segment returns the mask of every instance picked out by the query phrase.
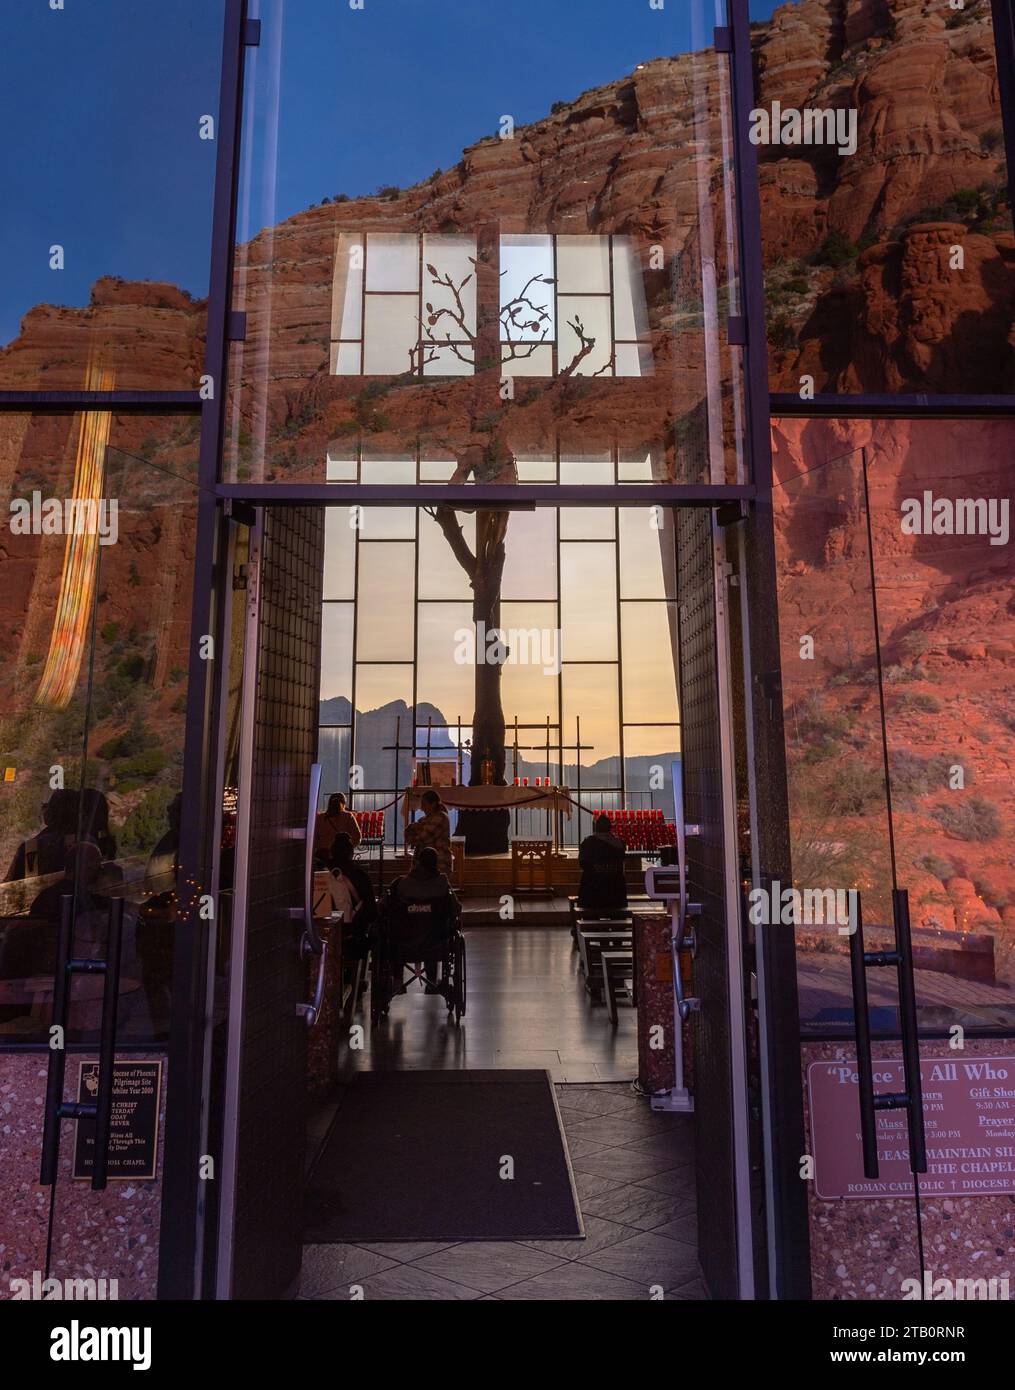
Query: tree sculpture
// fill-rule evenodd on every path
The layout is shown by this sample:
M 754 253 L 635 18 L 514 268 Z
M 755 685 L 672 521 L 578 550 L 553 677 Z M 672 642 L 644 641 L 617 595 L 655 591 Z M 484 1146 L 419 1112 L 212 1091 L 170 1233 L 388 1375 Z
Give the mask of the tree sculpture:
M 553 320 L 543 287 L 555 285 L 552 276 L 532 275 L 516 296 L 501 300 L 498 322 L 498 342 L 490 347 L 500 354 L 495 409 L 484 414 L 484 429 L 475 432 L 466 448 L 446 440 L 440 441 L 458 460 L 451 482 L 501 483 L 517 481 L 517 464 L 509 442 L 513 398 L 499 390 L 502 373 L 509 363 L 531 357 L 539 348 L 552 344 Z M 426 509 L 441 529 L 472 590 L 472 619 L 478 630 L 489 633 L 500 628 L 501 585 L 506 554 L 505 543 L 510 514 L 509 509 L 476 508 L 475 551 L 469 547 L 458 516 L 473 509 L 440 505 Z M 440 308 L 430 299 L 420 320 L 420 341 L 410 352 L 411 369 L 416 373 L 448 352 L 477 371 L 483 367 L 478 333 L 466 309 L 462 293 L 475 275 L 481 275 L 482 259 L 471 258 L 474 270 L 458 281 L 429 262 L 426 268 L 433 286 L 443 291 Z M 498 660 L 487 661 L 485 645 L 477 641 L 470 785 L 481 785 L 484 763 L 491 768 L 494 785 L 505 785 L 505 720 L 502 695 L 502 665 Z M 459 812 L 458 831 L 466 837 L 466 853 L 500 853 L 508 848 L 509 811 Z M 558 383 L 571 379 L 596 347 L 596 339 L 588 334 L 578 314 L 566 322 L 578 340 L 572 359 L 555 374 Z M 613 373 L 612 357 L 594 375 Z

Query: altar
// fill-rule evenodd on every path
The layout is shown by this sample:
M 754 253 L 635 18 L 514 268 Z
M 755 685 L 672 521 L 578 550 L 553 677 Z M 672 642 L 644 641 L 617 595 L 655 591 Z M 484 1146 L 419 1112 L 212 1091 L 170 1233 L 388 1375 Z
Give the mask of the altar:
M 574 807 L 569 787 L 483 784 L 475 786 L 415 786 L 404 792 L 402 810 L 403 820 L 407 825 L 414 812 L 420 808 L 423 793 L 435 790 L 448 809 L 483 811 L 522 809 L 544 810 L 552 813 L 553 837 L 546 842 L 555 854 L 560 841 L 560 816 L 571 819 Z
M 568 819 L 572 817 L 573 805 L 570 788 L 564 787 L 508 785 L 446 786 L 415 786 L 406 790 L 403 797 L 403 820 L 407 823 L 413 813 L 420 808 L 423 794 L 435 790 L 447 808 L 484 810 L 521 809 L 543 809 L 561 813 Z

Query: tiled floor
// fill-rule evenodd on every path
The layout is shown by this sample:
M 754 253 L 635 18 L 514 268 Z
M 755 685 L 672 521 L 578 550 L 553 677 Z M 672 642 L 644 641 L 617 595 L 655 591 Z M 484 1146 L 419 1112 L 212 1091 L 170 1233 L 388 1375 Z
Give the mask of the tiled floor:
M 690 1118 L 657 1114 L 630 1087 L 638 1069 L 635 1011 L 621 1008 L 616 1029 L 610 1029 L 603 1005 L 592 1003 L 585 991 L 566 927 L 482 926 L 467 932 L 468 1008 L 459 1030 L 448 1024 L 443 1002 L 414 988 L 393 1002 L 389 1019 L 372 1030 L 367 1009 L 356 1015 L 366 1032 L 365 1046 L 339 1059 L 345 1077 L 358 1070 L 546 1068 L 554 1079 L 586 1233 L 585 1240 L 440 1244 L 396 1243 L 306 1246 L 300 1298 L 318 1299 L 458 1300 L 462 1299 L 573 1300 L 699 1299 L 706 1296 L 698 1275 L 695 1182 Z M 311 1140 L 322 1141 L 334 1112 L 335 1101 L 313 1117 Z
M 698 1273 L 695 1186 L 690 1118 L 653 1113 L 627 1082 L 557 1085 L 557 1093 L 586 1232 L 585 1240 L 435 1244 L 389 1242 L 363 1245 L 319 1245 L 305 1247 L 299 1298 L 321 1300 L 377 1299 L 390 1300 L 576 1300 L 701 1299 L 707 1297 Z

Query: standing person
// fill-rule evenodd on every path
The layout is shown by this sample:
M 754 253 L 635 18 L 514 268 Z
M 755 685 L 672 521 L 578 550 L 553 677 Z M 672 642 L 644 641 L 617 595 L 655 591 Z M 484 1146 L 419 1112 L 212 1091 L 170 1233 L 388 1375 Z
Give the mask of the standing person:
M 437 869 L 440 874 L 450 877 L 453 866 L 450 819 L 443 803 L 435 790 L 429 789 L 423 792 L 421 799 L 422 817 L 406 827 L 406 843 L 418 852 L 426 846 L 436 851 Z
M 359 845 L 362 835 L 357 819 L 348 809 L 345 794 L 335 793 L 329 796 L 327 809 L 316 817 L 314 837 L 314 856 L 321 868 L 327 867 L 335 838 L 339 834 L 347 835 L 354 850 Z
M 586 837 L 580 845 L 579 858 L 582 872 L 578 895 L 579 907 L 605 912 L 627 908 L 627 898 L 625 872 L 625 843 L 613 834 L 609 817 L 600 814 L 595 821 L 593 834 Z

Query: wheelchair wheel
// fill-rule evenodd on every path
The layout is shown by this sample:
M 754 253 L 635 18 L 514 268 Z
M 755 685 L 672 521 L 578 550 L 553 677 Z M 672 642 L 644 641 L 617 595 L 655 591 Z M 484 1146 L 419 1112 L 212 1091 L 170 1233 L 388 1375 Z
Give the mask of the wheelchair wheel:
M 463 934 L 459 932 L 455 936 L 454 951 L 454 1012 L 456 1026 L 465 1014 L 466 1006 L 466 978 L 465 943 Z

